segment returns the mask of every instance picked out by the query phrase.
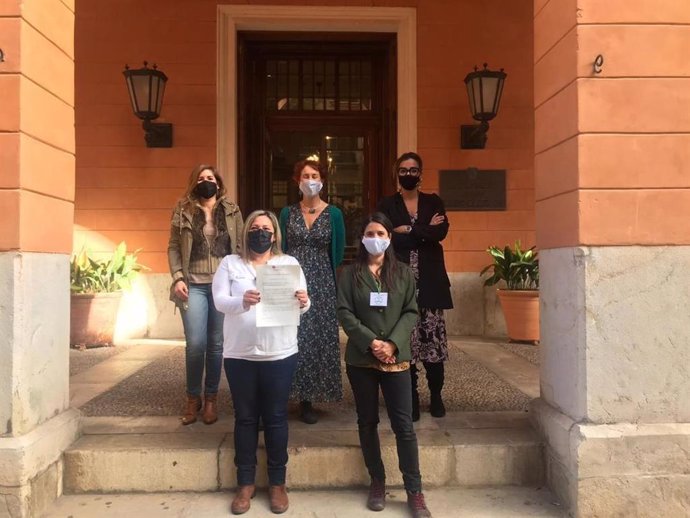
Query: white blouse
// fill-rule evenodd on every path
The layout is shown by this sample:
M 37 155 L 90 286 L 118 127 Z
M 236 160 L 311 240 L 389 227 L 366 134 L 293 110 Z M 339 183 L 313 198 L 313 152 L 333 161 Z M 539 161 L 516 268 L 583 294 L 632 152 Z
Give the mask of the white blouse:
M 250 306 L 249 310 L 243 307 L 243 296 L 246 290 L 256 290 L 256 271 L 252 264 L 246 262 L 238 255 L 229 255 L 224 257 L 213 278 L 212 289 L 215 308 L 224 314 L 224 338 L 223 357 L 257 361 L 271 361 L 283 359 L 298 352 L 297 337 L 297 326 L 256 327 L 256 306 Z M 299 265 L 298 261 L 290 255 L 279 255 L 271 258 L 267 264 L 274 265 Z M 300 268 L 300 282 L 299 289 L 307 291 L 307 286 L 305 276 Z M 311 304 L 310 299 L 306 306 L 301 309 L 301 313 L 307 312 Z

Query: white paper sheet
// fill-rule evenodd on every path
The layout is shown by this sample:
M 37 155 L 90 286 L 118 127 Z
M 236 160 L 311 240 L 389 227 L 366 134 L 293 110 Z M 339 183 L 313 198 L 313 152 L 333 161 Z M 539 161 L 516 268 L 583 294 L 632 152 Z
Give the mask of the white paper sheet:
M 257 279 L 257 289 L 261 295 L 261 301 L 256 306 L 256 327 L 293 326 L 299 325 L 300 315 L 299 302 L 295 296 L 295 292 L 299 289 L 300 277 L 300 267 L 296 265 L 264 265 L 256 267 Z

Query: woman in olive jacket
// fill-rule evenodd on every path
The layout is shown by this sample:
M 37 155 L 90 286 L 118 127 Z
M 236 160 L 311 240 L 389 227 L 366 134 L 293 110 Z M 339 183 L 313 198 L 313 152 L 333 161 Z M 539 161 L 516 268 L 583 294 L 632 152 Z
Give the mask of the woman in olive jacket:
M 400 468 L 408 498 L 408 505 L 414 517 L 431 517 L 425 504 L 419 467 L 418 446 L 412 420 L 412 410 L 410 368 L 410 335 L 417 319 L 417 306 L 415 298 L 415 282 L 411 269 L 397 260 L 391 246 L 392 224 L 384 214 L 375 213 L 365 221 L 362 232 L 363 236 L 355 262 L 344 269 L 339 279 L 337 307 L 337 316 L 348 338 L 345 355 L 346 371 L 353 393 L 357 410 L 360 445 L 371 480 L 367 505 L 371 510 L 380 511 L 385 507 L 385 472 L 382 460 L 377 426 L 379 421 L 379 386 L 382 391 L 391 425 L 395 434 Z
M 185 193 L 173 209 L 168 250 L 168 260 L 172 281 L 169 298 L 180 308 L 186 341 L 186 365 L 187 403 L 185 412 L 181 419 L 185 425 L 195 422 L 201 406 L 202 379 L 205 369 L 203 422 L 210 425 L 217 420 L 217 394 L 221 375 L 223 346 L 223 314 L 217 311 L 213 303 L 211 283 L 215 272 L 225 255 L 238 253 L 243 221 L 239 207 L 225 198 L 225 189 L 222 177 L 214 167 L 207 165 L 199 165 L 192 170 Z
M 422 177 L 422 158 L 415 153 L 409 151 L 398 158 L 394 167 L 400 189 L 398 193 L 382 199 L 377 208 L 391 219 L 394 229 L 392 241 L 398 259 L 411 267 L 417 280 L 419 317 L 411 338 L 412 364 L 411 368 L 413 408 L 413 421 L 419 420 L 419 397 L 417 389 L 417 363 L 424 364 L 430 395 L 430 412 L 433 417 L 443 417 L 446 411 L 441 395 L 444 379 L 444 362 L 448 360 L 448 350 L 444 311 L 453 307 L 450 290 L 450 283 L 445 267 L 443 249 L 441 243 L 447 235 L 449 226 L 443 202 L 437 194 L 420 192 L 418 188 Z

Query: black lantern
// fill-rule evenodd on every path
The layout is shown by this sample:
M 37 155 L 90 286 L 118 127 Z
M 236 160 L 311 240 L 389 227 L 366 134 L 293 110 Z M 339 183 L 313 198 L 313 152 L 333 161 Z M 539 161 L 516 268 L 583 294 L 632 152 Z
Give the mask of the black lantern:
M 127 85 L 133 111 L 136 116 L 144 121 L 143 125 L 147 147 L 172 147 L 172 123 L 152 123 L 151 121 L 156 119 L 160 116 L 167 76 L 154 65 L 152 69 L 147 67 L 148 63 L 144 61 L 144 67 L 139 69 L 130 69 L 127 65 L 123 72 Z
M 499 107 L 505 79 L 507 75 L 503 70 L 497 71 L 490 71 L 484 62 L 484 69 L 479 71 L 476 66 L 473 72 L 469 73 L 465 78 L 471 112 L 474 119 L 480 121 L 480 125 L 461 125 L 461 148 L 468 149 L 483 149 L 486 143 L 489 126 L 488 121 L 492 120 L 497 114 Z

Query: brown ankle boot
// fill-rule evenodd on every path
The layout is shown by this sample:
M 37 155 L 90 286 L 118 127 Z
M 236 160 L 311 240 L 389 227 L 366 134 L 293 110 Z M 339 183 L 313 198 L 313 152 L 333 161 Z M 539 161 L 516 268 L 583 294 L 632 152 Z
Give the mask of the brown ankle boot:
M 276 514 L 280 514 L 286 512 L 289 506 L 289 502 L 286 487 L 285 485 L 279 485 L 275 486 L 269 486 L 269 494 L 270 508 L 272 512 Z
M 215 423 L 218 419 L 217 408 L 217 394 L 206 394 L 204 398 L 204 407 L 202 417 L 203 422 L 208 425 Z
M 255 485 L 246 485 L 242 486 L 238 486 L 236 494 L 231 505 L 231 512 L 234 514 L 242 514 L 248 511 L 251 504 L 251 500 L 254 496 L 256 491 L 255 489 Z
M 196 396 L 188 394 L 187 397 L 187 404 L 185 412 L 181 419 L 182 424 L 185 425 L 191 424 L 197 421 L 197 414 L 201 408 L 202 404 L 200 396 Z

